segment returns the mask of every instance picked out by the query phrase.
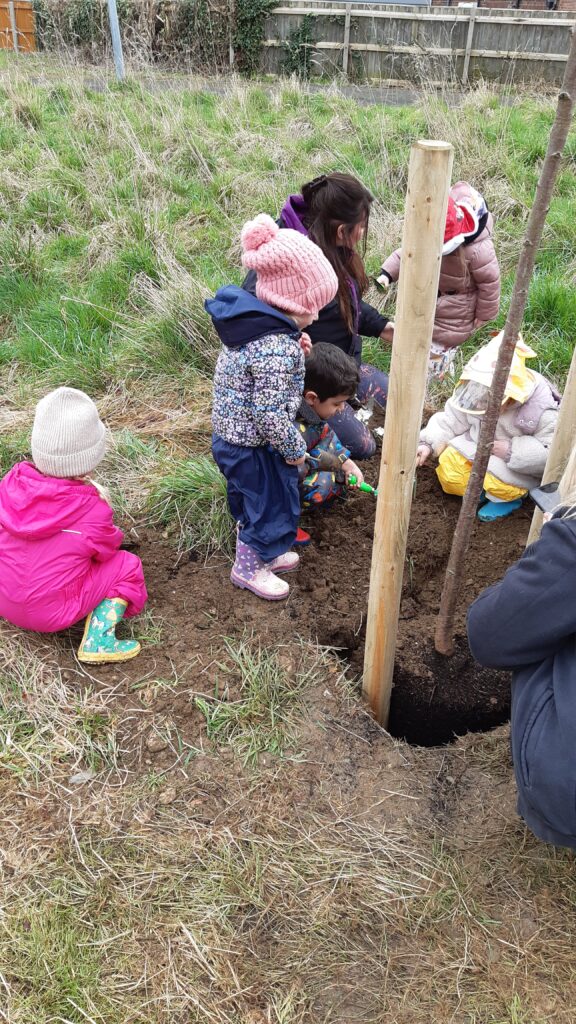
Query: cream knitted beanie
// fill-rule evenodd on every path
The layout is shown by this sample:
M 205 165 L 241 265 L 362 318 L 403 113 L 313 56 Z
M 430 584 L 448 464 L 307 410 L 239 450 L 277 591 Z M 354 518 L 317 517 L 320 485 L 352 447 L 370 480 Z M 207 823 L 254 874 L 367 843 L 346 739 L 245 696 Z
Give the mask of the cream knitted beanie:
M 240 235 L 243 251 L 242 262 L 243 266 L 256 272 L 256 295 L 262 301 L 289 314 L 317 316 L 318 312 L 334 298 L 338 289 L 338 279 L 331 265 L 319 247 L 305 236 L 293 229 L 282 229 L 266 214 L 261 214 L 245 225 Z
M 62 478 L 82 476 L 94 470 L 104 456 L 106 445 L 106 428 L 100 419 L 96 405 L 84 392 L 70 387 L 61 387 L 47 395 L 37 403 L 31 439 L 32 456 L 37 469 L 46 475 Z

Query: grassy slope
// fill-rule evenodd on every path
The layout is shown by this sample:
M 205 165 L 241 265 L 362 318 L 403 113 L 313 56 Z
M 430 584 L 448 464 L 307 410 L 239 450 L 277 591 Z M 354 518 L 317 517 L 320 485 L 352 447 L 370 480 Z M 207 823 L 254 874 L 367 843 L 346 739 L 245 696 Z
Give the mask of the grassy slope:
M 151 798 L 166 781 L 153 774 L 137 780 L 119 773 L 114 693 L 57 670 L 58 641 L 19 637 L 4 629 L 0 657 L 0 800 L 9 829 L 1 854 L 8 884 L 0 903 L 0 1018 L 15 1024 L 54 1022 L 272 1024 L 353 1020 L 487 1024 L 533 1024 L 570 1020 L 573 989 L 571 917 L 576 896 L 570 857 L 527 841 L 516 824 L 495 820 L 493 837 L 456 842 L 467 802 L 457 807 L 446 838 L 412 830 L 408 816 L 395 831 L 373 831 L 357 818 L 353 800 L 344 813 L 314 821 L 269 805 L 258 794 L 277 780 L 277 769 L 254 768 L 246 786 L 253 795 L 240 822 L 192 826 L 185 804 L 150 810 Z M 152 515 L 190 529 L 190 498 L 198 489 L 195 474 L 182 470 L 182 457 L 207 452 L 209 379 L 217 346 L 201 304 L 204 296 L 228 279 L 240 280 L 237 238 L 243 220 L 261 209 L 275 212 L 298 183 L 333 167 L 358 174 L 377 194 L 368 251 L 369 270 L 399 242 L 409 143 L 422 136 L 449 138 L 456 146 L 455 176 L 468 178 L 486 193 L 494 216 L 507 294 L 552 115 L 551 102 L 532 99 L 504 108 L 490 90 L 477 90 L 456 112 L 431 99 L 420 109 L 361 108 L 334 92 L 310 97 L 289 84 L 273 92 L 233 84 L 223 97 L 187 90 L 152 95 L 136 85 L 95 94 L 74 81 L 34 88 L 12 68 L 3 74 L 0 96 L 0 382 L 2 390 L 0 457 L 4 469 L 25 452 L 32 402 L 47 388 L 63 382 L 85 388 L 99 400 L 116 438 L 107 468 L 125 516 L 141 512 L 152 480 Z M 549 219 L 526 319 L 526 335 L 560 384 L 569 363 L 576 309 L 573 286 L 576 219 L 573 134 Z M 244 683 L 245 699 L 232 721 L 215 701 L 203 708 L 211 738 L 242 753 L 283 747 L 276 720 L 253 729 L 272 699 L 297 750 L 306 744 L 291 722 L 286 687 L 272 693 L 270 660 L 227 649 Z M 488 791 L 508 776 L 504 741 L 465 755 Z M 443 756 L 430 751 L 411 764 L 407 785 L 427 791 L 443 773 Z M 202 493 L 204 519 L 215 508 L 214 542 L 222 543 L 222 491 L 214 481 Z M 91 771 L 102 788 L 83 803 L 69 779 L 78 771 Z M 523 909 L 515 932 L 498 930 L 519 905 Z M 298 679 L 309 687 L 317 656 L 309 654 L 311 666 Z M 385 365 L 388 354 L 370 342 L 370 356 Z M 51 817 L 35 812 L 37 802 L 49 800 Z M 158 639 L 155 623 L 143 623 L 153 641 Z

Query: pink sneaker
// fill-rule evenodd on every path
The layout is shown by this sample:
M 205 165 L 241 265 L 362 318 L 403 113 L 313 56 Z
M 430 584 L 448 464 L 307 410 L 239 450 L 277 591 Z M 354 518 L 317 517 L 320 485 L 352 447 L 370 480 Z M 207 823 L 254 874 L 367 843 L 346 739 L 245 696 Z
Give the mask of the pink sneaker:
M 271 571 L 277 573 L 283 573 L 292 571 L 298 568 L 300 560 L 299 556 L 296 552 L 288 551 L 274 559 L 271 563 L 267 563 L 267 568 Z

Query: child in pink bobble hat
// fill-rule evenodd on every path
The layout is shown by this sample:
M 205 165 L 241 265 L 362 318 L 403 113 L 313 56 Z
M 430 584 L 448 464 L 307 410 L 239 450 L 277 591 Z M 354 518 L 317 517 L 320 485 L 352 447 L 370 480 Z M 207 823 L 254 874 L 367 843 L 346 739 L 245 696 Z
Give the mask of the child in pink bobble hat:
M 267 214 L 260 214 L 241 229 L 242 265 L 257 273 L 256 296 L 236 286 L 226 286 L 204 304 L 223 343 L 214 378 L 212 451 L 216 462 L 227 481 L 229 507 L 238 525 L 236 556 L 231 575 L 232 583 L 267 600 L 281 600 L 289 594 L 288 584 L 277 575 L 297 568 L 300 559 L 291 549 L 295 539 L 300 511 L 298 469 L 305 461 L 306 446 L 294 421 L 303 394 L 304 376 L 304 351 L 310 343 L 302 330 L 317 319 L 319 311 L 335 297 L 339 283 L 331 265 L 316 244 L 295 230 L 281 230 Z

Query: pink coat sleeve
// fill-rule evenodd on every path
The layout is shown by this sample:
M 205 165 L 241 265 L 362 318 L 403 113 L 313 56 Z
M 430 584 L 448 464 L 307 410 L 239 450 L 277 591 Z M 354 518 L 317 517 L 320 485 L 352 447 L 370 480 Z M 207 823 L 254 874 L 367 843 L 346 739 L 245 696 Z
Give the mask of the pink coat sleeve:
M 391 281 L 397 281 L 399 276 L 401 256 L 401 250 L 397 249 L 388 257 L 382 266 L 382 270 L 390 277 Z
M 471 251 L 468 257 L 468 267 L 477 289 L 475 319 L 484 323 L 494 319 L 498 315 L 500 303 L 500 269 L 491 237 L 487 237 L 470 246 Z
M 115 526 L 113 522 L 113 509 L 103 500 L 99 500 L 95 505 L 92 515 L 82 523 L 82 532 L 89 547 L 92 559 L 97 562 L 106 562 L 117 552 L 123 540 L 124 535 L 122 530 Z

